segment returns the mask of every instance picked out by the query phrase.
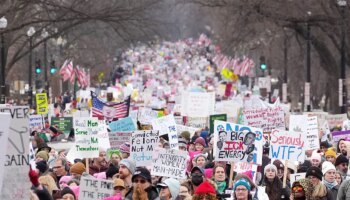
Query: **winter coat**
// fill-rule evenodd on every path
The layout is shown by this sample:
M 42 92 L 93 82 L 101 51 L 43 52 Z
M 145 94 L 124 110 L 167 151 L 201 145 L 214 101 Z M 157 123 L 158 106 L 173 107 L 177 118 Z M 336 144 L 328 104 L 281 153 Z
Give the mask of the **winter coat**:
M 343 181 L 338 190 L 337 200 L 343 200 L 350 199 L 350 180 L 346 180 L 344 181 Z

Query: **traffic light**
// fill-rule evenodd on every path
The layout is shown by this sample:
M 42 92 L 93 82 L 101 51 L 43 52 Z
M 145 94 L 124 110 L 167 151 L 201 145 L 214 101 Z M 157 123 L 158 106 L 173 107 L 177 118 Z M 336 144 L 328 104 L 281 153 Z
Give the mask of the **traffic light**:
M 55 66 L 55 62 L 53 59 L 50 63 L 50 74 L 55 74 L 57 70 L 57 68 Z
M 37 74 L 41 74 L 42 71 L 41 66 L 41 62 L 39 58 L 37 61 L 36 59 L 36 66 L 35 64 L 36 69 L 35 67 L 35 73 Z
M 265 59 L 264 55 L 263 57 L 262 55 L 260 58 L 260 68 L 263 72 L 264 71 L 267 69 L 267 65 Z

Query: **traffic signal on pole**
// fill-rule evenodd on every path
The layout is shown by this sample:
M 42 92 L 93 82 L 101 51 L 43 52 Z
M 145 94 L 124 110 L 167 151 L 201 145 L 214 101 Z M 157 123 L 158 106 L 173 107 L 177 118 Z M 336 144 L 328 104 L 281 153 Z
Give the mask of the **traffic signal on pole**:
M 36 75 L 37 74 L 41 74 L 41 72 L 42 72 L 40 59 L 36 60 L 36 62 L 35 68 L 36 66 L 35 70 Z
M 264 71 L 267 69 L 267 65 L 265 59 L 264 55 L 263 57 L 262 55 L 260 58 L 260 68 L 263 72 Z
M 57 70 L 57 68 L 55 66 L 55 62 L 53 59 L 50 63 L 50 74 L 55 74 Z

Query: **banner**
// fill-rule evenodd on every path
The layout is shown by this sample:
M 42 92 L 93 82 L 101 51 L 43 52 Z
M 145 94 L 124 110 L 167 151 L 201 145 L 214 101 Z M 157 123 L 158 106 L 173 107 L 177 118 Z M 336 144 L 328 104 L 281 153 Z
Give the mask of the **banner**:
M 136 166 L 148 166 L 152 164 L 152 154 L 154 150 L 154 148 L 158 146 L 159 140 L 159 135 L 160 137 L 159 131 L 150 130 L 148 131 L 138 131 L 132 132 L 130 140 L 131 148 L 130 155 L 130 159 L 134 160 L 136 162 Z
M 152 168 L 151 173 L 154 176 L 161 176 L 184 180 L 187 179 L 186 174 L 186 161 L 188 154 L 186 151 L 182 151 L 171 149 L 165 149 L 161 148 L 157 153 L 158 155 L 154 156 L 153 160 L 153 164 Z
M 123 131 L 134 131 L 136 130 L 135 125 L 131 117 L 127 117 L 122 119 L 121 119 L 117 121 L 114 121 L 110 123 L 109 122 L 109 126 L 112 132 Z
M 274 129 L 278 129 L 285 130 L 285 122 L 284 113 L 283 109 L 279 106 L 278 106 L 274 108 L 267 107 L 269 108 L 246 109 L 243 110 L 244 120 L 245 125 L 260 128 L 262 128 L 264 132 L 270 132 Z
M 289 131 L 277 130 L 277 129 L 272 131 L 270 135 L 271 139 L 270 142 L 270 150 L 269 157 L 273 159 L 276 159 L 287 160 L 290 162 L 298 161 L 300 162 L 304 162 L 305 156 L 305 150 L 304 150 L 306 138 L 304 133 L 302 132 Z
M 29 139 L 29 108 L 26 106 L 10 106 L 12 107 L 0 106 L 0 112 L 5 113 L 10 113 L 11 121 L 6 120 L 2 121 L 4 130 L 9 123 L 10 127 L 8 136 L 8 140 L 6 142 L 7 149 L 5 157 L 5 167 L 3 179 L 3 183 L 0 195 L 0 199 L 5 199 L 28 200 L 30 197 L 28 188 L 32 187 L 28 177 L 29 167 L 29 147 L 28 143 Z
M 105 180 L 97 179 L 93 177 L 88 177 L 82 176 L 80 182 L 79 199 L 82 200 L 101 200 L 107 197 L 108 197 L 112 196 L 114 191 L 113 188 L 113 181 L 109 180 Z
M 130 142 L 130 139 L 132 132 L 109 132 L 108 135 L 109 135 L 110 147 L 110 148 L 115 149 L 119 149 L 121 145 L 125 143 L 126 142 Z
M 79 158 L 95 158 L 99 156 L 99 144 L 98 139 L 99 123 L 97 118 L 76 118 L 74 119 L 75 139 L 75 143 L 74 148 L 76 149 L 76 153 Z
M 215 161 L 223 161 L 244 162 L 257 164 L 261 164 L 262 160 L 263 134 L 261 129 L 251 127 L 243 125 L 220 121 L 215 120 L 214 125 L 214 153 Z
M 214 113 L 215 103 L 215 94 L 214 92 L 210 93 L 192 92 L 183 92 L 182 94 L 181 107 L 181 115 L 183 116 L 196 117 L 206 117 Z
M 159 130 L 160 135 L 163 135 L 168 134 L 169 140 L 169 144 L 171 149 L 178 149 L 178 137 L 177 128 L 174 117 L 171 113 L 171 115 L 169 115 L 159 118 L 153 120 L 152 123 L 153 130 Z
M 70 132 L 73 127 L 73 118 L 71 117 L 52 117 L 51 120 L 51 125 L 53 126 L 58 125 L 58 129 L 62 131 L 63 133 L 67 134 L 71 133 Z
M 36 96 L 36 110 L 37 114 L 47 114 L 48 112 L 48 103 L 47 94 L 45 93 L 37 93 Z
M 309 150 L 318 149 L 320 148 L 319 136 L 318 121 L 316 116 L 312 116 L 314 117 L 308 117 L 307 120 L 308 123 L 306 139 L 305 146 L 305 150 Z
M 327 121 L 330 129 L 332 130 L 334 127 L 338 126 L 342 126 L 343 122 L 343 121 L 347 120 L 347 114 L 335 114 L 333 115 L 327 115 L 326 118 Z
M 223 121 L 227 121 L 227 115 L 225 114 L 219 114 L 215 115 L 210 115 L 209 118 L 210 129 L 210 133 L 214 133 L 214 121 L 216 120 Z
M 3 123 L 1 127 L 0 125 L 0 188 L 2 188 L 4 176 L 5 166 L 5 157 L 7 149 L 7 145 L 9 134 L 9 130 L 10 126 L 11 118 L 10 114 L 6 113 L 0 113 L 0 121 Z
M 33 131 L 40 131 L 44 128 L 43 119 L 42 115 L 30 115 L 29 118 L 29 122 L 30 134 Z

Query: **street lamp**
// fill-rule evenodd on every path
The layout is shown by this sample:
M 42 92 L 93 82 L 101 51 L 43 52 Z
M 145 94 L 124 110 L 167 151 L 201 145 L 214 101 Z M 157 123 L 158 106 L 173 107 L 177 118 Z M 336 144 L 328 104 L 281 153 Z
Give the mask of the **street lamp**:
M 306 35 L 307 44 L 306 61 L 306 69 L 307 67 L 306 74 L 306 80 L 304 90 L 304 102 L 307 107 L 307 112 L 310 112 L 311 110 L 310 95 L 310 91 L 311 83 L 310 85 L 311 79 L 311 42 L 310 29 L 310 25 L 309 21 L 307 21 L 306 26 L 307 26 Z M 309 11 L 307 12 L 308 16 L 311 16 L 312 13 Z
M 27 30 L 27 35 L 29 38 L 29 81 L 28 79 L 29 89 L 28 94 L 29 98 L 28 103 L 29 103 L 29 107 L 32 107 L 33 99 L 32 101 L 33 96 L 32 85 L 32 50 L 33 46 L 32 41 L 32 37 L 35 33 L 35 31 L 34 27 L 30 27 L 28 31 Z
M 342 22 L 341 27 L 341 56 L 340 63 L 341 71 L 340 69 L 339 89 L 339 105 L 341 108 L 341 113 L 347 113 L 347 99 L 346 80 L 346 63 L 345 50 L 346 52 L 345 37 L 346 33 L 345 32 L 345 14 L 344 12 L 347 5 L 347 2 L 344 0 L 337 0 L 337 3 L 339 7 L 341 7 Z
M 5 67 L 6 63 L 5 58 L 5 50 L 4 35 L 2 31 L 1 33 L 1 69 L 0 74 L 1 72 L 0 82 L 1 86 L 0 91 L 1 96 L 0 97 L 0 102 L 1 104 L 5 104 Z M 7 26 L 7 20 L 5 17 L 1 17 L 3 18 L 0 18 L 0 29 L 5 29 Z
M 44 41 L 44 74 L 45 86 L 45 90 L 47 94 L 48 98 L 49 98 L 48 86 L 47 69 L 47 38 L 49 34 L 48 33 L 46 30 L 47 29 L 43 29 L 41 36 L 43 37 Z

